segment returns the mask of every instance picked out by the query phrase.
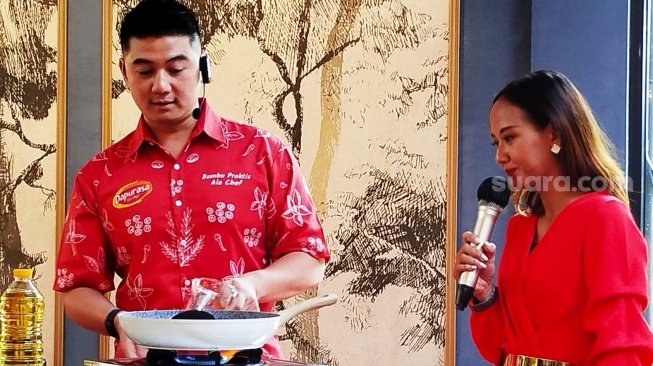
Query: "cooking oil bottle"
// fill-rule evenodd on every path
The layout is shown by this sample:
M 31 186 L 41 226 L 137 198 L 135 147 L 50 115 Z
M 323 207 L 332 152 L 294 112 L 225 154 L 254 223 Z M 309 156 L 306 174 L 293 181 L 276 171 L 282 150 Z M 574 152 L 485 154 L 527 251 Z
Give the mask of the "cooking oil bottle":
M 44 299 L 32 279 L 33 269 L 13 269 L 14 280 L 0 297 L 0 320 L 1 324 L 0 345 L 0 365 L 45 365 L 42 336 L 44 312 Z

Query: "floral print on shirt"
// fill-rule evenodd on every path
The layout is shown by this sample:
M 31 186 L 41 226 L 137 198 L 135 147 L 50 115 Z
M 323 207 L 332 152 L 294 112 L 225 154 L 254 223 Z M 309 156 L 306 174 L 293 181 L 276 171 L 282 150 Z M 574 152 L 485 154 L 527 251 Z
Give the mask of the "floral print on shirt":
M 302 252 L 317 258 L 329 259 L 329 254 L 319 220 L 296 159 L 282 141 L 265 130 L 217 116 L 207 105 L 207 110 L 199 120 L 186 149 L 176 158 L 163 149 L 153 138 L 142 119 L 134 131 L 88 161 L 76 175 L 60 244 L 54 290 L 66 291 L 79 287 L 89 287 L 105 293 L 114 289 L 114 274 L 120 278 L 115 295 L 118 307 L 126 310 L 167 309 L 181 308 L 186 294 L 186 281 L 195 277 L 234 278 L 265 267 L 287 253 Z M 273 303 L 261 304 L 261 311 L 273 311 Z

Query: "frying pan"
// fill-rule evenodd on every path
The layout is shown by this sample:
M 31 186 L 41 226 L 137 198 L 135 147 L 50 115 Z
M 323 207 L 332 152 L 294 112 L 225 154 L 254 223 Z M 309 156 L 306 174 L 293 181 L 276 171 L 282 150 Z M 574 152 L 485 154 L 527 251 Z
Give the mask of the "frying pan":
M 203 310 L 216 319 L 189 319 L 171 318 L 184 314 L 183 310 L 122 311 L 117 316 L 123 330 L 127 336 L 135 343 L 148 348 L 155 349 L 186 350 L 239 350 L 260 348 L 267 341 L 274 336 L 280 326 L 293 317 L 304 312 L 335 304 L 338 295 L 332 294 L 327 294 L 304 301 L 277 313 L 249 311 L 219 310 Z

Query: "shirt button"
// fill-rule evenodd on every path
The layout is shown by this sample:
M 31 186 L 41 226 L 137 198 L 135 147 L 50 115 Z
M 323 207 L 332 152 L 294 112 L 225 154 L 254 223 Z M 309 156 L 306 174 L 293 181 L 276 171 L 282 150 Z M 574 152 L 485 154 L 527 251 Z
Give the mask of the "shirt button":
M 174 166 L 173 166 L 175 170 L 179 170 L 180 169 L 180 165 L 178 164 L 174 164 Z
M 182 204 L 181 200 L 177 200 L 176 202 L 175 200 L 175 205 L 178 207 L 180 207 Z
M 183 246 L 187 244 L 187 241 L 182 239 L 180 242 L 180 246 L 181 245 Z

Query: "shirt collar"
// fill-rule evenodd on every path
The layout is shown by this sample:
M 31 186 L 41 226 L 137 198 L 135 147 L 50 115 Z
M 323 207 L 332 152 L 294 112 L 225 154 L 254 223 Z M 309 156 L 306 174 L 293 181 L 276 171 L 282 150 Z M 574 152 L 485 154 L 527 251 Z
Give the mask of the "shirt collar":
M 222 118 L 214 112 L 205 99 L 202 105 L 202 113 L 196 124 L 190 137 L 192 140 L 203 132 L 220 144 L 226 143 L 226 140 L 224 134 Z M 129 142 L 128 153 L 127 157 L 135 154 L 144 142 L 149 142 L 156 143 L 141 114 L 138 124 Z

